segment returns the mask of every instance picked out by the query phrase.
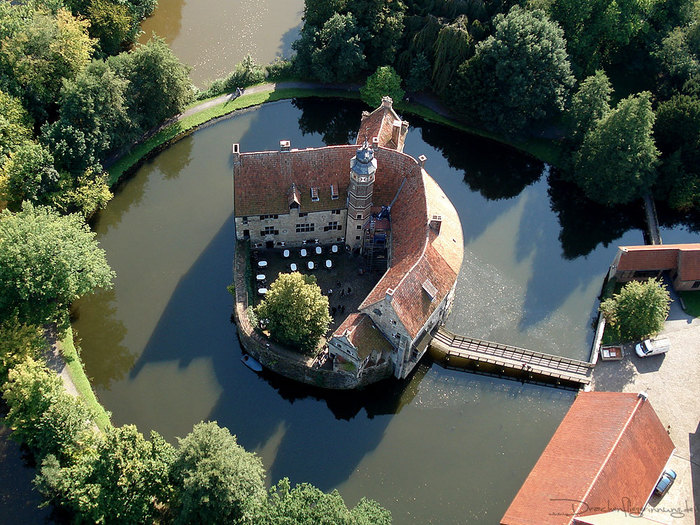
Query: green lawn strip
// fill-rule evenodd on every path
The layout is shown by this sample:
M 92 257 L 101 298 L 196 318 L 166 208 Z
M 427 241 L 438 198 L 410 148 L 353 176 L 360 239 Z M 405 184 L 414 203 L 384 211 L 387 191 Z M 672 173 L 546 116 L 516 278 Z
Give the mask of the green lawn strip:
M 75 347 L 73 339 L 72 329 L 70 327 L 61 343 L 62 347 L 62 353 L 67 365 L 68 372 L 79 394 L 82 398 L 93 411 L 96 416 L 96 425 L 103 431 L 111 427 L 111 423 L 109 414 L 99 402 L 96 397 L 93 391 Z
M 683 300 L 683 304 L 685 305 L 685 312 L 694 317 L 700 317 L 700 291 L 682 291 L 684 292 L 679 292 L 679 294 Z

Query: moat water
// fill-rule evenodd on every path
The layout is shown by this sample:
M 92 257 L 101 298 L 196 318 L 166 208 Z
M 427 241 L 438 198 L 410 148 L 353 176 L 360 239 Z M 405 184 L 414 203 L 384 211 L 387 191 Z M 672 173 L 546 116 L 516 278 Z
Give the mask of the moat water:
M 364 392 L 323 394 L 272 376 L 258 376 L 242 365 L 235 327 L 230 322 L 232 300 L 225 287 L 231 282 L 233 250 L 231 142 L 239 142 L 243 151 L 276 149 L 281 138 L 292 140 L 292 148 L 344 143 L 354 138 L 363 106 L 356 103 L 310 99 L 279 102 L 248 110 L 200 130 L 155 157 L 119 188 L 112 202 L 96 219 L 93 226 L 117 276 L 113 290 L 85 298 L 76 305 L 74 323 L 88 374 L 102 403 L 112 412 L 115 424 L 135 423 L 143 433 L 155 428 L 169 440 L 184 436 L 199 420 L 215 420 L 231 429 L 243 446 L 260 454 L 272 483 L 287 475 L 293 482 L 310 481 L 325 490 L 338 489 L 350 505 L 367 495 L 391 510 L 396 523 L 497 523 L 572 402 L 573 392 L 447 370 L 425 361 L 406 383 L 386 382 Z M 406 153 L 428 156 L 427 170 L 437 180 L 459 211 L 465 238 L 465 256 L 449 328 L 464 334 L 582 359 L 588 358 L 600 286 L 618 244 L 643 243 L 639 209 L 602 210 L 582 200 L 541 163 L 498 144 L 407 117 L 412 126 L 406 141 Z M 698 241 L 698 234 L 670 225 L 664 231 L 677 242 Z M 30 510 L 35 497 L 18 494 L 13 501 L 26 502 L 26 522 L 43 520 L 43 516 Z M 7 461 L 19 462 L 10 446 Z
M 144 43 L 154 33 L 163 38 L 182 62 L 192 67 L 190 76 L 194 84 L 201 88 L 206 87 L 210 81 L 227 76 L 246 55 L 250 55 L 259 64 L 268 64 L 278 57 L 291 57 L 291 43 L 298 38 L 304 5 L 304 0 L 159 0 L 158 5 L 152 16 L 142 24 L 143 34 L 139 40 Z

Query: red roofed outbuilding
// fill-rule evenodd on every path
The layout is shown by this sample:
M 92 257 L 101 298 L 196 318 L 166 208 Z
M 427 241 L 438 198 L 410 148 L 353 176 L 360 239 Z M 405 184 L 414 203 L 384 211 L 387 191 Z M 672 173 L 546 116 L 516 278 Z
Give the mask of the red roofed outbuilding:
M 666 430 L 644 394 L 609 392 L 581 392 L 578 396 L 501 520 L 501 525 L 565 525 L 581 523 L 577 518 L 604 514 L 640 516 L 675 449 Z M 618 515 L 616 523 L 627 523 Z M 632 516 L 629 523 L 639 522 Z
M 621 282 L 661 276 L 662 272 L 668 271 L 673 282 L 674 288 L 679 291 L 688 290 L 700 290 L 700 243 L 690 244 L 620 246 L 612 265 L 612 277 Z

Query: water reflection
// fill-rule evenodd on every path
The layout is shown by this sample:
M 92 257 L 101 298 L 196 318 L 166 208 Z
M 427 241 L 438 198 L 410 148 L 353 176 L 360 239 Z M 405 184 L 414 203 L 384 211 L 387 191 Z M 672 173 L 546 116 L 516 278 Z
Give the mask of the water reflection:
M 524 188 L 539 180 L 544 166 L 542 162 L 508 147 L 491 140 L 465 134 L 451 128 L 430 123 L 411 123 L 420 130 L 422 139 L 441 153 L 451 167 L 464 172 L 464 181 L 472 191 L 477 191 L 488 200 L 510 199 L 521 194 Z
M 567 259 L 572 260 L 589 254 L 601 244 L 605 247 L 619 238 L 627 231 L 633 229 L 644 230 L 645 226 L 643 212 L 639 202 L 623 206 L 606 207 L 587 199 L 573 183 L 563 181 L 557 169 L 553 169 L 550 175 L 548 194 L 551 201 L 552 211 L 557 214 L 561 229 L 559 235 L 563 256 Z
M 358 132 L 362 111 L 365 107 L 362 102 L 345 101 L 339 105 L 338 100 L 329 99 L 293 99 L 292 105 L 301 111 L 298 123 L 299 130 L 305 135 L 310 134 L 317 134 L 321 136 L 323 142 L 330 145 L 354 143 Z
M 231 429 L 244 447 L 259 452 L 273 482 L 286 475 L 296 482 L 309 481 L 324 489 L 339 488 L 350 504 L 369 494 L 391 509 L 398 523 L 440 521 L 446 523 L 493 523 L 493 516 L 502 514 L 574 397 L 568 392 L 423 366 L 406 382 L 387 382 L 358 393 L 323 393 L 269 375 L 257 376 L 240 362 L 240 346 L 229 317 L 233 301 L 225 288 L 231 281 L 234 244 L 231 203 L 231 142 L 239 142 L 243 151 L 275 149 L 283 137 L 299 148 L 353 140 L 362 105 L 312 100 L 274 103 L 242 113 L 196 132 L 144 165 L 94 223 L 100 240 L 118 276 L 113 296 L 105 296 L 100 304 L 81 303 L 77 329 L 81 335 L 88 374 L 109 377 L 99 368 L 112 349 L 99 337 L 104 331 L 136 356 L 124 377 L 103 382 L 96 392 L 118 423 L 136 423 L 143 432 L 153 428 L 172 440 L 187 433 L 199 420 L 215 420 Z M 410 117 L 414 127 L 407 137 L 406 152 L 429 157 L 427 168 L 457 207 L 465 234 L 465 257 L 449 327 L 465 334 L 581 358 L 590 334 L 589 318 L 614 249 L 597 246 L 586 258 L 563 259 L 558 216 L 553 213 L 542 166 L 524 157 L 508 160 L 505 172 L 499 169 L 500 160 L 516 154 L 462 134 L 427 132 L 432 144 L 422 138 L 429 125 Z M 91 329 L 88 308 L 106 308 Z M 124 324 L 126 332 L 108 325 L 113 318 Z M 512 185 L 505 180 L 508 171 L 514 172 Z M 471 153 L 457 156 L 459 148 Z
M 74 338 L 79 347 L 83 338 L 88 340 L 92 345 L 97 340 L 104 349 L 99 355 L 93 352 L 87 352 L 81 356 L 85 365 L 90 371 L 90 380 L 94 388 L 103 388 L 107 389 L 116 381 L 120 381 L 134 365 L 136 358 L 136 354 L 129 350 L 123 343 L 127 330 L 122 320 L 118 318 L 118 312 L 115 299 L 115 290 L 99 290 L 83 299 L 80 304 L 80 309 L 74 309 L 73 316 L 74 327 L 78 322 L 81 315 L 85 317 L 80 324 L 80 331 L 74 330 Z

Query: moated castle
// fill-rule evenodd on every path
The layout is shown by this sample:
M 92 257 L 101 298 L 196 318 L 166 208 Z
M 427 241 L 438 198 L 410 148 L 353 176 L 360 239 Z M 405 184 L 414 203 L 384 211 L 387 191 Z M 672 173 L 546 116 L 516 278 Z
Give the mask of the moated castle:
M 370 267 L 386 271 L 355 312 L 350 312 L 328 340 L 328 349 L 334 363 L 353 363 L 358 378 L 374 367 L 379 367 L 398 378 L 405 378 L 425 353 L 431 338 L 431 331 L 446 320 L 454 297 L 455 287 L 463 256 L 463 236 L 459 217 L 448 197 L 424 169 L 426 157 L 416 159 L 402 152 L 409 124 L 401 120 L 393 108 L 391 99 L 385 96 L 380 107 L 371 112 L 364 112 L 355 144 L 293 150 L 289 141 L 282 140 L 278 151 L 241 153 L 238 143 L 233 145 L 234 203 L 236 237 L 267 248 L 301 247 L 307 244 L 344 244 L 346 249 L 361 252 Z

